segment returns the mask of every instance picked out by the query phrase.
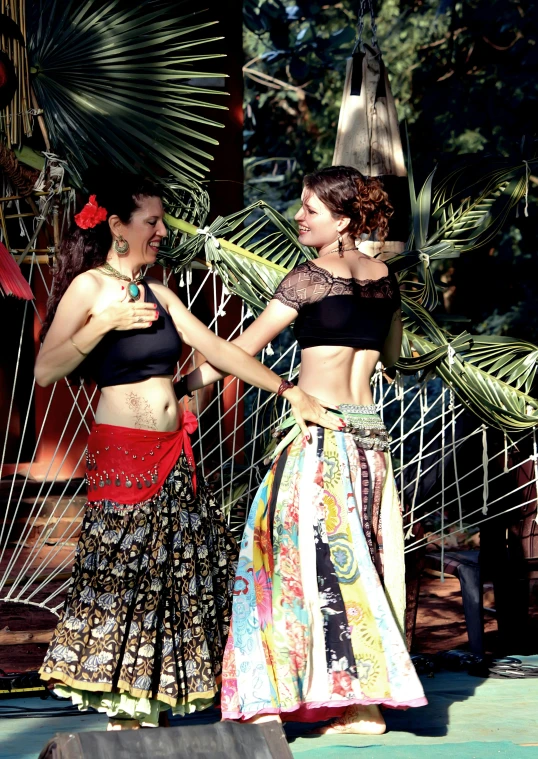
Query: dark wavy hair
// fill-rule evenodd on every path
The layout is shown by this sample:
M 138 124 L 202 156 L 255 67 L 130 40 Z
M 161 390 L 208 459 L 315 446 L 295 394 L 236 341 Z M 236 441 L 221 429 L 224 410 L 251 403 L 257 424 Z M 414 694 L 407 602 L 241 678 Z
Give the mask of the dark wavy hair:
M 363 176 L 358 170 L 349 166 L 340 165 L 323 168 L 304 177 L 304 186 L 315 194 L 329 209 L 334 217 L 343 216 L 350 218 L 350 224 L 347 230 L 351 236 L 356 237 L 376 231 L 378 240 L 382 243 L 387 239 L 389 220 L 394 210 L 380 180 Z
M 81 229 L 73 222 L 68 232 L 64 237 L 57 254 L 54 268 L 52 288 L 47 303 L 47 310 L 39 338 L 43 341 L 53 320 L 59 302 L 72 281 L 77 275 L 101 265 L 105 262 L 112 243 L 112 235 L 108 222 L 110 215 L 117 215 L 125 225 L 130 222 L 133 213 L 139 206 L 139 200 L 148 197 L 162 197 L 163 193 L 162 187 L 146 177 L 119 173 L 102 170 L 98 177 L 88 178 L 86 182 L 89 189 L 88 196 L 95 194 L 98 205 L 107 210 L 107 219 L 91 229 Z

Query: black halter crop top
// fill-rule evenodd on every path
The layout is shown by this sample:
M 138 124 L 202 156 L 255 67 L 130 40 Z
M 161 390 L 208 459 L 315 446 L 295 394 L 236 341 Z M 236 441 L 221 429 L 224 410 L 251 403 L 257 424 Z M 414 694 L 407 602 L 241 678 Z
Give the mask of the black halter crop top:
M 359 280 L 335 276 L 311 261 L 300 264 L 283 279 L 273 297 L 299 312 L 294 325 L 294 334 L 301 348 L 320 346 L 343 346 L 380 351 L 389 332 L 393 315 L 401 303 L 399 285 L 394 275 L 390 274 L 375 280 Z
M 123 331 L 117 330 L 110 330 L 86 359 L 90 376 L 94 379 L 99 388 L 132 383 L 157 376 L 174 375 L 181 352 L 182 343 L 171 317 L 158 300 L 147 283 L 143 281 L 146 302 L 156 304 L 159 317 L 150 327 Z

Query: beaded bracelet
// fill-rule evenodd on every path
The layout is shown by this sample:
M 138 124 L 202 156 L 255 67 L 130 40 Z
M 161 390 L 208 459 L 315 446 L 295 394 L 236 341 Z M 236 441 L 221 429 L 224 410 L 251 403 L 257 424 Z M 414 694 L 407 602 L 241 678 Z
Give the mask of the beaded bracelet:
M 276 394 L 278 396 L 282 396 L 282 395 L 285 391 L 294 387 L 295 387 L 294 383 L 293 382 L 289 380 L 283 379 L 281 382 Z

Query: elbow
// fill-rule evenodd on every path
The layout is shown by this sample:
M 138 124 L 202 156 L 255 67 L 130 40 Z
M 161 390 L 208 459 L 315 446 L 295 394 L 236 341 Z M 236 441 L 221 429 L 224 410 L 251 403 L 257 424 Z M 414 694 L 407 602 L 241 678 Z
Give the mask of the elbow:
M 40 365 L 39 360 L 34 367 L 34 376 L 36 384 L 40 387 L 44 388 L 54 383 L 55 379 L 48 373 L 45 368 Z
M 392 368 L 396 364 L 400 357 L 400 352 L 396 353 L 397 352 L 387 352 L 380 355 L 380 360 L 384 368 L 388 369 Z
M 45 377 L 41 372 L 35 371 L 34 374 L 36 384 L 40 387 L 44 388 L 52 384 L 52 381 Z

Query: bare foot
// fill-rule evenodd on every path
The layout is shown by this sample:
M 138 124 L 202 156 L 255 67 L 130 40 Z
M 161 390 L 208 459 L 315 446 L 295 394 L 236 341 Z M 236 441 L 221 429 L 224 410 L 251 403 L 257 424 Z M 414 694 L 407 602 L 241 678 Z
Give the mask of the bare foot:
M 329 726 L 314 731 L 319 734 L 351 734 L 380 735 L 386 732 L 386 724 L 377 705 L 373 704 L 371 705 L 356 705 L 348 707 L 344 715 Z
M 131 719 L 118 719 L 110 718 L 107 727 L 107 731 L 130 730 L 136 730 L 141 728 L 140 724 L 137 720 Z

